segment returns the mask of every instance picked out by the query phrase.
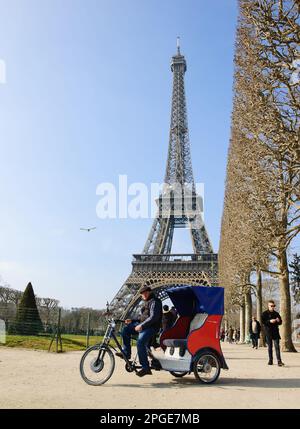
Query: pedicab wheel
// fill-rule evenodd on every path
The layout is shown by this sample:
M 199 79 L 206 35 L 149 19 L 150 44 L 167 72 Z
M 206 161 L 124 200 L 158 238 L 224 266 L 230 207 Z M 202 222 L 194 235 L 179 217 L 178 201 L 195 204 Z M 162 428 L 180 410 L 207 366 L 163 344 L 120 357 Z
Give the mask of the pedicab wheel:
M 218 356 L 212 352 L 200 352 L 197 356 L 194 362 L 193 367 L 194 374 L 196 379 L 203 383 L 208 384 L 214 383 L 218 378 L 220 374 L 220 364 Z
M 113 353 L 110 348 L 106 346 L 102 346 L 98 344 L 87 349 L 83 355 L 80 362 L 80 372 L 81 376 L 86 383 L 90 385 L 97 386 L 101 385 L 108 381 L 112 375 L 114 371 L 115 365 L 115 358 Z
M 186 372 L 184 372 L 170 371 L 170 374 L 177 378 L 180 378 L 186 375 L 187 374 L 188 374 L 187 370 Z

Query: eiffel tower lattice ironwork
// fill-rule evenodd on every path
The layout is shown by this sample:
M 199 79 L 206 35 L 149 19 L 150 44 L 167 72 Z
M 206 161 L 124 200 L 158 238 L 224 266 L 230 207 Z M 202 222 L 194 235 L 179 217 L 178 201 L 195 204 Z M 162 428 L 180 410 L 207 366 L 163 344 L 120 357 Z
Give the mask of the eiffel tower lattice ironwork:
M 184 75 L 186 71 L 186 59 L 180 52 L 179 39 L 177 39 L 177 53 L 172 57 L 171 68 L 173 75 L 173 85 L 171 119 L 168 154 L 164 185 L 157 202 L 158 210 L 142 253 L 133 255 L 132 271 L 128 278 L 110 304 L 110 311 L 114 314 L 126 317 L 136 309 L 140 303 L 139 289 L 145 285 L 150 285 L 162 300 L 165 296 L 165 289 L 171 285 L 176 287 L 183 284 L 216 286 L 218 282 L 218 255 L 214 253 L 202 217 L 202 199 L 196 193 L 191 160 L 184 81 Z M 194 254 L 171 254 L 174 228 L 187 227 L 190 231 Z

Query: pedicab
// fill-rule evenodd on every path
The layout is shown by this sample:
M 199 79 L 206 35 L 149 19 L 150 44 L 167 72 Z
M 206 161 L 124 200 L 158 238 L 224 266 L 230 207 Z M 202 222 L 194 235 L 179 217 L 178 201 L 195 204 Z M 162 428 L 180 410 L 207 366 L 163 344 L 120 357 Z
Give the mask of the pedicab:
M 178 316 L 172 327 L 162 332 L 159 339 L 160 351 L 149 349 L 148 355 L 150 359 L 152 370 L 161 371 L 167 371 L 175 377 L 181 377 L 193 373 L 197 381 L 208 384 L 214 383 L 218 379 L 221 369 L 228 369 L 220 344 L 220 327 L 224 310 L 224 289 L 220 287 L 194 286 L 183 286 L 170 287 L 166 292 L 166 297 L 170 299 L 177 312 Z M 122 347 L 117 337 L 116 327 L 125 320 L 110 318 L 108 322 L 107 329 L 102 342 L 87 349 L 81 358 L 80 371 L 83 380 L 90 385 L 101 385 L 109 380 L 115 370 L 115 360 L 114 351 L 121 352 L 125 363 L 125 371 L 134 373 L 141 368 L 136 355 L 133 360 L 129 360 L 123 352 Z

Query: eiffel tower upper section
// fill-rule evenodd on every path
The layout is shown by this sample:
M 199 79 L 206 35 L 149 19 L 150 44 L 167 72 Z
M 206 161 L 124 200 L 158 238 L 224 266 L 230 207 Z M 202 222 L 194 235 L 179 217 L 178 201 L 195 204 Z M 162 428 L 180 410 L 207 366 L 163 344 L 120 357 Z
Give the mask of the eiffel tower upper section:
M 194 253 L 198 254 L 203 253 L 213 253 L 213 249 L 204 225 L 201 214 L 202 202 L 196 193 L 191 159 L 186 102 L 184 80 L 184 76 L 187 68 L 185 57 L 180 53 L 179 39 L 177 39 L 177 54 L 172 57 L 171 65 L 171 69 L 173 73 L 173 84 L 171 118 L 169 137 L 168 157 L 164 181 L 164 188 L 158 202 L 159 209 L 158 214 L 154 221 L 143 250 L 144 254 L 169 254 L 171 250 L 174 228 L 188 226 L 191 232 L 191 236 Z

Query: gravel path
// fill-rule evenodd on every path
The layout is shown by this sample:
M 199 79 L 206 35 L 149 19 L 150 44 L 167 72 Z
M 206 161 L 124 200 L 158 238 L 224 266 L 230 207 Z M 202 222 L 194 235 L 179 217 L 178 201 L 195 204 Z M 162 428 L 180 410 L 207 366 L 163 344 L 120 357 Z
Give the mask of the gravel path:
M 282 353 L 286 367 L 267 366 L 267 349 L 253 350 L 250 346 L 223 344 L 223 351 L 229 367 L 229 371 L 222 371 L 217 383 L 210 386 L 198 384 L 192 375 L 177 380 L 165 371 L 153 372 L 153 376 L 147 376 L 142 379 L 125 371 L 122 362 L 118 358 L 115 372 L 106 385 L 97 387 L 88 386 L 82 380 L 79 374 L 79 362 L 83 352 L 72 352 L 58 354 L 22 349 L 0 348 L 0 408 L 194 408 L 300 408 L 300 353 Z

